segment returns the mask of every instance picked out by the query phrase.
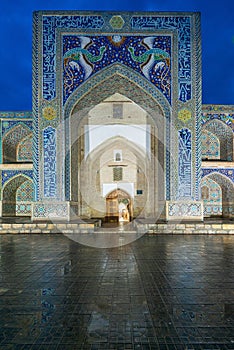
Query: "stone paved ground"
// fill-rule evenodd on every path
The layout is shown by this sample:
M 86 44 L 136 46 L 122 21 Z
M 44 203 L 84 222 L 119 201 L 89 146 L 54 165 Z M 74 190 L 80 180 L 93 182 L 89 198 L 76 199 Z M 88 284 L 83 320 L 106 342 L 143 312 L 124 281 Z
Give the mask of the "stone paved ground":
M 193 235 L 165 235 L 144 236 L 133 243 L 122 247 L 107 249 L 93 248 L 78 244 L 61 234 L 35 235 L 0 235 L 0 349 L 78 350 L 83 349 L 130 350 L 177 349 L 181 350 L 204 349 L 234 349 L 234 236 L 230 235 L 203 236 Z

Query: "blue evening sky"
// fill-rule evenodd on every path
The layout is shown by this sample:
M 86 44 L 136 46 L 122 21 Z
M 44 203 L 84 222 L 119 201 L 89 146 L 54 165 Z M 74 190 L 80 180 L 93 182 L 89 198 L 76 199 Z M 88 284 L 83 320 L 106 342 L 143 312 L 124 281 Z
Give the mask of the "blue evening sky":
M 32 12 L 36 10 L 98 10 L 121 11 L 201 11 L 202 21 L 202 54 L 203 88 L 203 104 L 234 104 L 234 0 L 129 0 L 41 0 L 1 0 L 0 5 L 0 21 L 1 25 L 0 38 L 0 57 L 1 69 L 0 84 L 1 88 L 0 99 L 0 111 L 9 110 L 31 110 L 32 90 Z

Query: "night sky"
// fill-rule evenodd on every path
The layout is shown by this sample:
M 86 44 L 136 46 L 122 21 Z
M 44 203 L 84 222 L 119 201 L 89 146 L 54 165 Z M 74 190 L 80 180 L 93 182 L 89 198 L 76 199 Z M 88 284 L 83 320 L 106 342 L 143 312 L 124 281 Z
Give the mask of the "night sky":
M 0 5 L 0 21 L 1 25 L 0 38 L 0 53 L 1 73 L 0 84 L 1 88 L 0 99 L 0 111 L 13 110 L 31 110 L 32 90 L 32 12 L 36 10 L 97 10 L 120 11 L 200 11 L 202 22 L 202 48 L 203 104 L 234 104 L 234 0 L 127 0 L 100 0 L 102 1 L 86 0 L 1 0 Z

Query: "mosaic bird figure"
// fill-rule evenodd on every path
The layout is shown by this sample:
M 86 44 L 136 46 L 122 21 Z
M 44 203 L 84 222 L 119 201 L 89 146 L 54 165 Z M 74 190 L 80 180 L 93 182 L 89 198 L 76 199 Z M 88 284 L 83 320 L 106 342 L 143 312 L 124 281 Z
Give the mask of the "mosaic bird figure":
M 65 59 L 70 58 L 74 60 L 79 61 L 80 60 L 80 56 L 83 55 L 92 63 L 96 62 L 102 59 L 104 53 L 107 47 L 103 46 L 101 47 L 100 48 L 99 53 L 98 55 L 94 55 L 90 53 L 87 49 L 84 49 L 80 47 L 78 47 L 71 49 L 65 53 L 64 58 Z
M 65 65 L 66 65 L 69 60 L 69 63 L 70 67 L 79 69 L 77 67 L 78 63 L 77 62 L 82 66 L 85 72 L 85 79 L 86 79 L 91 75 L 93 68 L 93 63 L 94 63 L 102 59 L 103 55 L 106 50 L 106 46 L 101 46 L 99 50 L 99 54 L 98 55 L 94 55 L 89 52 L 85 47 L 89 44 L 90 44 L 91 40 L 85 37 L 84 37 L 79 39 L 81 39 L 81 47 L 72 48 L 65 53 L 63 57 Z M 71 64 L 71 62 L 75 62 L 77 64 Z
M 136 62 L 140 63 L 143 74 L 149 79 L 149 73 L 152 67 L 155 66 L 155 71 L 159 70 L 157 69 L 161 69 L 166 65 L 164 64 L 170 65 L 170 58 L 169 54 L 165 51 L 159 48 L 153 48 L 154 38 L 152 37 L 148 37 L 143 40 L 143 44 L 145 44 L 148 49 L 147 51 L 140 55 L 135 55 L 135 50 L 133 47 L 129 47 L 128 50 L 131 54 L 131 58 Z
M 138 56 L 135 55 L 135 51 L 133 47 L 129 47 L 128 49 L 131 54 L 132 59 L 137 62 L 141 63 L 145 63 L 148 59 L 150 55 L 153 55 L 155 61 L 159 61 L 169 59 L 169 54 L 163 50 L 158 48 L 153 48 L 148 50 L 142 54 Z

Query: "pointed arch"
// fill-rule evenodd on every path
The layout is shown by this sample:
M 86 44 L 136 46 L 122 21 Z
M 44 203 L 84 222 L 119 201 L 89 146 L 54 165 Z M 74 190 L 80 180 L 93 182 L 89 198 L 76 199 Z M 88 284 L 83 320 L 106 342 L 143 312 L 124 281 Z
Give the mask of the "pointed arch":
M 2 143 L 3 145 L 3 163 L 13 163 L 17 162 L 17 148 L 20 142 L 25 138 L 31 134 L 32 136 L 32 131 L 25 125 L 21 123 L 19 124 L 18 124 L 12 128 L 4 135 Z
M 92 108 L 117 92 L 130 99 L 145 110 L 154 125 L 158 128 L 159 148 L 158 154 L 160 155 L 159 161 L 162 168 L 165 169 L 165 179 L 166 197 L 170 199 L 170 130 L 169 126 L 171 115 L 171 107 L 163 94 L 142 76 L 140 74 L 118 64 L 115 64 L 97 73 L 87 81 L 69 97 L 64 107 L 65 131 L 64 135 L 65 163 L 65 181 L 66 185 L 65 194 L 66 199 L 69 200 L 71 195 L 70 190 L 70 170 L 73 159 L 72 154 L 73 144 L 72 140 L 78 136 L 71 136 L 73 131 L 78 129 L 80 121 L 85 118 Z
M 79 112 L 87 108 L 86 103 L 82 103 L 82 100 L 85 95 L 92 96 L 94 90 L 99 90 L 99 94 L 95 96 L 95 104 L 99 103 L 114 93 L 118 92 L 131 99 L 139 105 L 139 101 L 134 100 L 140 91 L 142 108 L 148 112 L 156 107 L 154 106 L 156 105 L 161 108 L 165 117 L 166 118 L 170 119 L 171 111 L 171 107 L 168 101 L 161 91 L 154 86 L 145 78 L 138 73 L 131 69 L 115 63 L 114 65 L 110 66 L 93 76 L 87 81 L 83 83 L 82 88 L 76 89 L 67 100 L 64 107 L 64 119 L 70 118 L 70 114 L 76 106 Z M 87 109 L 93 108 L 92 102 L 94 100 L 90 99 L 90 104 Z M 107 88 L 100 88 L 107 82 L 109 83 Z M 125 83 L 128 87 L 130 84 L 133 89 L 127 89 Z M 145 92 L 146 96 L 141 95 L 143 90 Z M 125 84 L 122 84 L 123 80 Z
M 226 176 L 217 172 L 213 172 L 203 177 L 201 185 L 207 184 L 209 186 L 210 192 L 213 196 L 213 199 L 210 194 L 209 203 L 205 202 L 204 215 L 207 216 L 217 216 L 230 217 L 234 217 L 234 185 L 232 181 Z
M 26 175 L 22 174 L 18 174 L 8 180 L 4 185 L 2 191 L 2 216 L 31 216 L 31 204 L 34 197 L 34 188 L 32 179 Z M 25 196 L 22 196 L 24 192 Z M 17 197 L 17 192 L 19 193 Z M 19 194 L 20 190 L 20 196 Z
M 215 160 L 215 159 L 219 160 L 220 158 L 220 142 L 218 137 L 213 133 L 203 128 L 201 138 L 202 155 L 202 159 L 205 160 Z
M 132 198 L 130 194 L 125 190 L 124 190 L 119 187 L 116 189 L 112 190 L 107 194 L 105 198 L 106 202 L 106 209 L 105 222 L 112 222 L 119 223 L 120 221 L 124 222 L 128 222 L 132 220 L 133 215 L 132 210 Z
M 99 215 L 104 218 L 106 207 L 105 200 L 107 193 L 118 188 L 128 193 L 134 200 L 134 206 L 132 201 L 131 215 L 136 215 L 142 212 L 148 202 L 149 211 L 153 208 L 153 189 L 150 192 L 148 180 L 149 182 L 150 161 L 146 156 L 146 151 L 131 141 L 121 136 L 113 137 L 106 140 L 90 152 L 85 160 L 79 168 L 79 177 L 81 192 L 79 201 L 84 204 L 81 206 L 84 211 L 86 207 L 91 216 Z M 122 147 L 122 161 L 118 165 L 113 159 L 113 150 Z M 117 167 L 122 169 L 123 178 L 118 181 L 114 179 L 114 169 Z M 72 192 L 72 200 L 76 201 L 75 196 L 80 196 L 76 187 L 76 179 L 72 178 L 72 182 L 74 189 Z M 134 198 L 137 189 L 136 186 L 140 183 L 142 194 Z M 165 187 L 162 184 L 161 188 Z M 159 176 L 158 178 L 163 178 Z
M 232 161 L 233 159 L 233 132 L 231 128 L 224 122 L 220 120 L 216 119 L 211 119 L 213 120 L 210 120 L 202 126 L 202 132 L 207 131 L 211 133 L 217 137 L 215 138 L 218 138 L 220 145 L 220 160 Z

